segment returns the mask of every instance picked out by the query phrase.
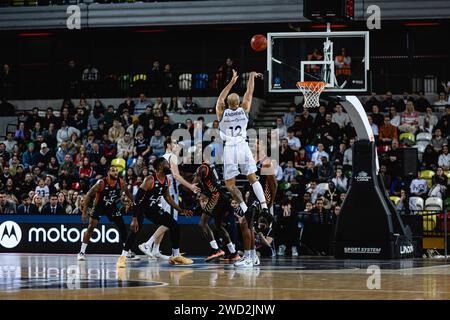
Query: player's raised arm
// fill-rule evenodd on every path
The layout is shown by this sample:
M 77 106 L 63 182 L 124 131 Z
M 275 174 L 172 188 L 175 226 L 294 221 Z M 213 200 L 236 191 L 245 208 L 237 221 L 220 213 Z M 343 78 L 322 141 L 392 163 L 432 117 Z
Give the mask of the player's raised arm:
M 219 121 L 225 108 L 225 100 L 234 84 L 235 84 L 238 78 L 238 76 L 237 72 L 233 69 L 233 74 L 232 79 L 231 79 L 229 84 L 223 89 L 218 98 L 216 105 L 216 113 L 218 117 Z
M 179 170 L 176 156 L 171 156 L 170 159 L 170 168 L 174 179 L 181 183 L 184 186 L 190 190 L 195 193 L 199 192 L 200 190 L 196 185 L 195 183 L 192 184 L 187 181 L 183 178 L 179 172 Z
M 246 93 L 245 92 L 242 104 L 242 108 L 248 113 L 249 113 L 253 96 L 254 88 L 254 82 L 255 78 L 261 78 L 262 80 L 263 75 L 254 71 L 250 73 L 249 81 L 248 81 Z

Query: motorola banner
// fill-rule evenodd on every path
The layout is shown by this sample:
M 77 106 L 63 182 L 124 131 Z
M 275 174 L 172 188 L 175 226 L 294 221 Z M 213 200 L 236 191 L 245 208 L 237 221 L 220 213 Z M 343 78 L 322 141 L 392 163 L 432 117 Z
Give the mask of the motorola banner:
M 76 253 L 80 250 L 80 245 L 88 224 L 81 223 L 81 216 L 15 215 L 0 215 L 0 252 L 35 253 L 58 253 L 65 254 Z M 121 252 L 122 248 L 122 240 L 118 231 L 115 226 L 102 218 L 91 238 L 87 253 L 102 254 L 116 254 Z M 180 219 L 182 235 L 182 240 L 187 246 L 184 250 L 193 254 L 202 254 L 205 248 L 204 241 L 202 241 L 200 230 L 197 225 L 198 219 L 192 218 L 187 221 Z M 147 240 L 158 226 L 148 223 L 143 225 L 141 230 L 137 238 L 136 245 Z M 169 249 L 170 241 L 166 240 L 161 247 Z M 130 217 L 125 217 L 125 223 L 130 224 Z

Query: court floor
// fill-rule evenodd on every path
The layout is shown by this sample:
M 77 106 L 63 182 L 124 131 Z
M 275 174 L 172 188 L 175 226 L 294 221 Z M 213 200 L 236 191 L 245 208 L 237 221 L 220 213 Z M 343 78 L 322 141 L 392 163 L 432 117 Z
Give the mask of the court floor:
M 194 256 L 194 264 L 190 266 L 172 266 L 165 262 L 152 262 L 143 257 L 141 261 L 129 262 L 126 269 L 116 269 L 117 256 L 99 255 L 88 255 L 86 262 L 77 262 L 75 255 L 0 254 L 0 300 L 11 299 L 143 299 L 197 300 L 233 299 L 246 300 L 271 299 L 450 299 L 450 263 L 444 260 L 425 260 L 421 259 L 388 261 L 366 260 L 339 260 L 331 258 L 303 257 L 262 260 L 261 266 L 248 270 L 239 270 L 228 264 L 214 263 L 204 263 L 202 258 Z

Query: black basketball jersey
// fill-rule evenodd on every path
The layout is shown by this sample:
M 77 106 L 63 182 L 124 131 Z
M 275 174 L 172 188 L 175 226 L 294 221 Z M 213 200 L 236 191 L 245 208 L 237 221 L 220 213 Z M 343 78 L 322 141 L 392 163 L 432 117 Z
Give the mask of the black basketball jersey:
M 163 196 L 170 185 L 170 183 L 167 177 L 164 177 L 164 181 L 160 181 L 157 176 L 155 172 L 147 179 L 151 179 L 151 183 L 152 185 L 151 189 L 146 192 L 145 198 L 143 202 L 142 203 L 146 206 L 153 207 L 158 206 L 160 200 Z
M 205 172 L 200 181 L 199 186 L 204 194 L 209 198 L 221 196 L 225 196 L 225 193 L 221 189 L 221 185 L 218 174 L 216 170 L 214 165 L 210 165 L 206 163 L 202 163 L 204 164 L 200 165 L 204 167 Z
M 122 185 L 123 183 L 121 179 L 118 179 L 114 185 L 109 185 L 107 178 L 104 178 L 101 190 L 97 192 L 96 197 L 96 203 L 94 209 L 94 211 L 101 213 L 115 212 L 116 210 L 120 209 L 121 205 L 121 201 Z

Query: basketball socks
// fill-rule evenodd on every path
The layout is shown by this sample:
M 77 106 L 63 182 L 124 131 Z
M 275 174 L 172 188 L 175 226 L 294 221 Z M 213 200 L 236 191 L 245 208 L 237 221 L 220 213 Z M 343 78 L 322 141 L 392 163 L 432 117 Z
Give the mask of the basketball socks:
M 264 192 L 261 185 L 259 181 L 257 181 L 252 184 L 252 186 L 253 190 L 261 205 L 262 209 L 268 209 L 268 208 L 265 197 Z
M 84 254 L 88 245 L 89 244 L 82 243 L 80 252 Z
M 175 256 L 180 256 L 180 253 L 179 248 L 175 249 L 173 247 L 172 252 L 172 256 L 177 257 Z
M 210 245 L 213 249 L 218 250 L 219 248 L 217 243 L 216 240 L 214 240 L 210 242 Z
M 158 243 L 154 243 L 153 246 L 152 252 L 154 253 L 158 253 L 159 251 L 160 244 Z
M 251 258 L 255 259 L 257 257 L 256 250 L 257 249 L 252 249 L 251 252 Z
M 239 205 L 240 207 L 244 214 L 245 212 L 246 214 L 246 212 L 248 209 L 247 204 L 246 206 L 245 202 L 241 202 Z
M 151 248 L 156 239 L 155 238 L 152 234 L 152 237 L 146 242 L 146 246 L 150 248 Z
M 231 254 L 234 254 L 236 252 L 234 244 L 231 242 L 227 244 L 227 247 Z
M 251 258 L 252 257 L 251 254 L 251 250 L 244 250 L 244 258 Z

